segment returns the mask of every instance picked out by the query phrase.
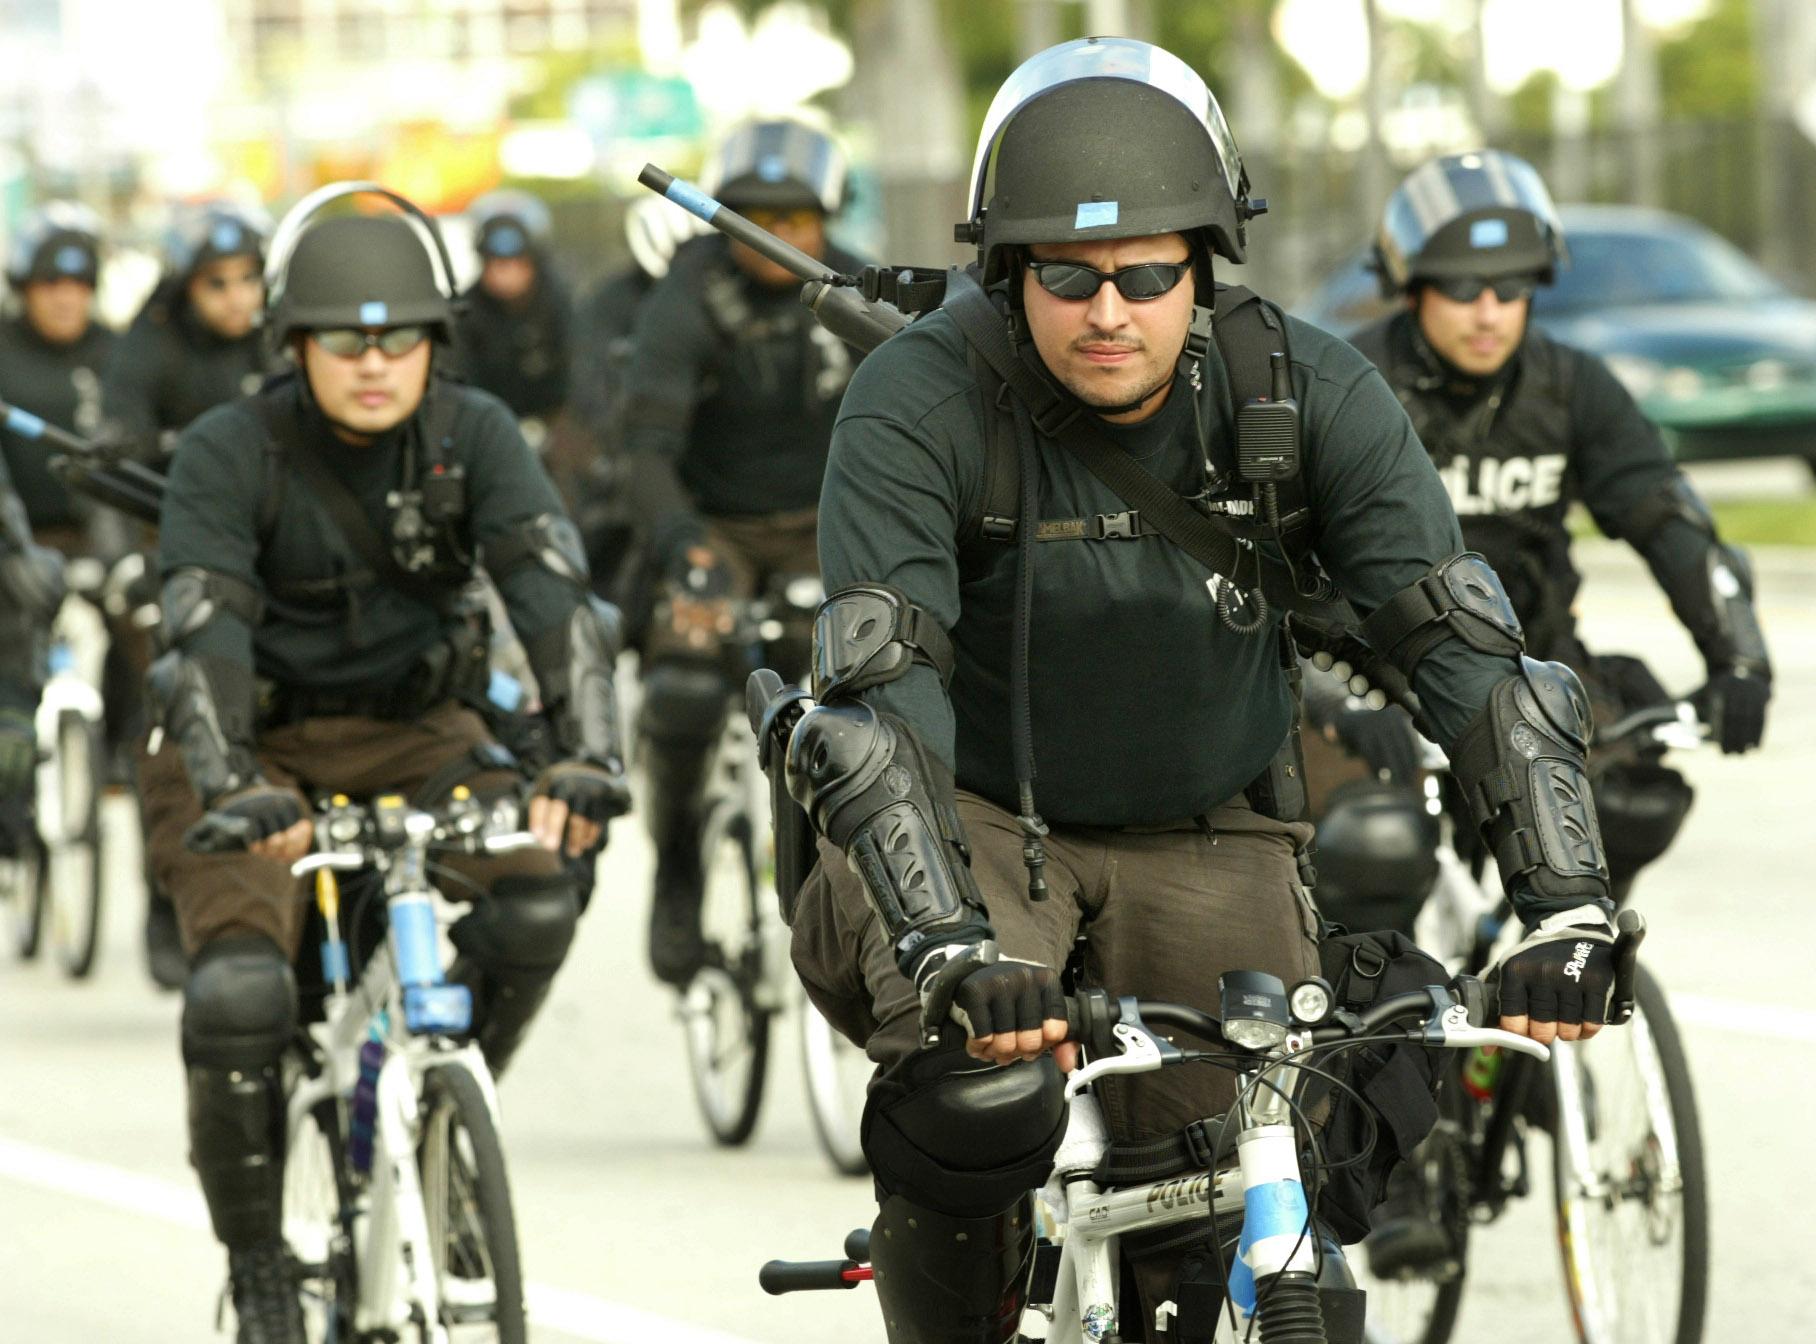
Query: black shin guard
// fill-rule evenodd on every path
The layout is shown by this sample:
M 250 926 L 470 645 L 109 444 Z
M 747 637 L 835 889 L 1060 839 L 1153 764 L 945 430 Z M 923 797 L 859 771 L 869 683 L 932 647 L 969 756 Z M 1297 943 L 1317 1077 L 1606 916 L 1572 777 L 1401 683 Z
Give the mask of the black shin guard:
M 897 1195 L 882 1202 L 871 1234 L 870 1256 L 890 1344 L 1006 1344 L 1017 1339 L 1032 1273 L 1036 1246 L 1033 1197 L 1027 1194 L 999 1214 L 969 1219 L 927 1209 Z
M 187 1083 L 191 1161 L 199 1177 L 215 1234 L 230 1250 L 245 1249 L 281 1235 L 284 1146 L 284 1113 L 277 1067 L 241 1070 L 193 1064 L 188 1070 Z

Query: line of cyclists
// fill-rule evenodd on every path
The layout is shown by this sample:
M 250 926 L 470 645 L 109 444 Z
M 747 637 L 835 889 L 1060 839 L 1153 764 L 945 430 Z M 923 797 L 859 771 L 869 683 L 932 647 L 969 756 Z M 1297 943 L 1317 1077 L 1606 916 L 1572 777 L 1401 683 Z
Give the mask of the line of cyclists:
M 1387 204 L 1377 239 L 1380 280 L 1405 308 L 1347 346 L 1260 303 L 1298 435 L 1290 474 L 1239 453 L 1252 384 L 1233 334 L 1247 295 L 1217 282 L 1261 212 L 1214 97 L 1181 61 L 1144 43 L 1091 38 L 1037 55 L 1010 78 L 986 122 L 961 237 L 979 245 L 980 306 L 961 321 L 956 296 L 869 355 L 818 326 L 788 271 L 653 197 L 626 212 L 631 263 L 577 303 L 559 273 L 549 210 L 524 192 L 495 192 L 471 208 L 480 277 L 461 293 L 434 221 L 394 194 L 357 185 L 315 193 L 282 221 L 221 201 L 180 212 L 156 288 L 123 336 L 92 316 L 106 231 L 89 211 L 56 201 L 33 212 L 6 254 L 12 311 L 0 323 L 0 399 L 166 475 L 157 533 L 71 493 L 38 444 L 1 429 L 0 698 L 0 845 L 29 843 L 36 701 L 60 555 L 119 559 L 155 546 L 162 629 L 116 628 L 106 689 L 114 779 L 139 791 L 151 884 L 146 943 L 156 981 L 181 989 L 191 1155 L 229 1264 L 242 1342 L 304 1338 L 282 1235 L 282 1051 L 299 1024 L 294 963 L 307 897 L 284 867 L 311 848 L 311 792 L 524 793 L 545 849 L 480 863 L 449 896 L 472 906 L 451 934 L 488 1062 L 504 1069 L 573 941 L 636 739 L 656 860 L 647 952 L 657 978 L 683 989 L 702 964 L 700 828 L 709 761 L 744 673 L 737 606 L 790 577 L 824 573 L 829 599 L 783 669 L 813 696 L 780 749 L 789 788 L 822 839 L 813 874 L 786 874 L 797 967 L 817 1007 L 881 1065 L 864 1128 L 881 1209 L 873 1245 L 891 1341 L 1013 1340 L 1034 1243 L 1026 1202 L 1056 1144 L 1053 997 L 1075 941 L 1083 974 L 1125 993 L 1207 1002 L 1220 967 L 1316 973 L 1321 920 L 1409 932 L 1430 879 L 1394 835 L 1424 836 L 1412 718 L 1302 667 L 1256 563 L 1234 605 L 1152 508 L 1133 509 L 1072 441 L 1096 435 L 1257 556 L 1352 602 L 1370 646 L 1418 692 L 1529 932 L 1503 963 L 1503 1025 L 1545 1040 L 1593 1036 L 1605 1009 L 1610 913 L 1688 810 L 1682 778 L 1586 752 L 1590 720 L 1670 698 L 1640 661 L 1588 650 L 1576 629 L 1568 511 L 1574 503 L 1643 556 L 1708 665 L 1697 706 L 1727 753 L 1760 745 L 1772 679 L 1747 567 L 1605 364 L 1530 327 L 1530 296 L 1568 262 L 1568 245 L 1538 173 L 1495 149 L 1441 157 L 1411 172 Z M 863 266 L 827 236 L 847 196 L 844 151 L 822 125 L 785 117 L 742 125 L 718 147 L 703 183 L 718 201 L 843 274 Z M 1220 1109 L 1217 1096 L 1141 1086 L 1105 1089 L 1117 1137 L 1152 1138 Z M 1200 1257 L 1178 1237 L 1137 1256 L 1130 1340 Z M 490 697 L 502 608 L 533 686 L 522 710 Z M 641 655 L 638 721 L 621 725 L 613 670 L 626 647 Z M 1377 1189 L 1376 1227 L 1423 1216 L 1417 1189 Z M 234 831 L 247 853 L 201 856 L 184 841 L 201 820 Z M 1314 810 L 1291 690 L 1304 675 Z M 1007 334 L 1012 366 L 994 366 L 977 321 Z

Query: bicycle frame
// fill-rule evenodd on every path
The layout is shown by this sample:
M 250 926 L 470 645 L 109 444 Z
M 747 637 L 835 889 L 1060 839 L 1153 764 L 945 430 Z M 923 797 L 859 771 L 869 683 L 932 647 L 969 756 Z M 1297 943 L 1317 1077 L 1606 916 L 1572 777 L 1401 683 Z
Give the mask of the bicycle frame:
M 315 1106 L 348 1098 L 359 1079 L 359 1052 L 375 1021 L 383 1023 L 386 1055 L 377 1079 L 370 1180 L 363 1190 L 352 1232 L 359 1290 L 354 1325 L 361 1332 L 395 1331 L 418 1320 L 426 1341 L 446 1340 L 424 1196 L 416 1164 L 422 1119 L 418 1101 L 427 1072 L 454 1061 L 463 1065 L 478 1082 L 494 1121 L 500 1115 L 495 1083 L 476 1044 L 455 1045 L 441 1032 L 414 1033 L 406 1029 L 403 990 L 397 971 L 395 939 L 388 936 L 384 950 L 371 954 L 354 987 L 331 986 L 327 1021 L 311 1029 L 323 1068 L 296 1081 L 287 1104 L 287 1131 L 294 1137 Z M 385 871 L 387 907 L 402 899 L 440 899 L 425 878 L 429 838 L 426 830 L 399 849 Z M 318 871 L 318 906 L 334 929 L 338 894 L 328 870 L 369 868 L 369 855 L 316 853 L 296 864 L 297 872 Z

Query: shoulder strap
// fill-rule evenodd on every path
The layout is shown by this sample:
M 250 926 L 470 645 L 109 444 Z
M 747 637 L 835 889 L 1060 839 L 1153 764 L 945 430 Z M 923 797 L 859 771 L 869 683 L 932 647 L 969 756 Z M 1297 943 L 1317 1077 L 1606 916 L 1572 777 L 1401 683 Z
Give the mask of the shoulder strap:
M 1288 611 L 1305 611 L 1353 627 L 1356 617 L 1345 600 L 1319 601 L 1300 595 L 1286 566 L 1222 530 L 1098 431 L 1090 418 L 1064 399 L 1018 356 L 1000 315 L 975 279 L 955 271 L 945 305 L 967 341 L 1023 403 L 1036 429 L 1071 452 L 1087 469 L 1141 515 L 1147 523 L 1220 578 L 1241 589 L 1258 589 L 1273 604 Z
M 1012 417 L 1004 401 L 1008 387 L 976 350 L 968 345 L 968 360 L 985 402 L 983 429 L 984 471 L 982 486 L 974 509 L 961 527 L 959 542 L 964 546 L 980 541 L 1003 542 L 1013 540 L 1019 508 L 1020 469 L 1016 450 Z
M 447 585 L 403 569 L 372 526 L 361 503 L 308 446 L 296 436 L 294 421 L 269 399 L 260 398 L 259 407 L 271 444 L 267 459 L 280 479 L 286 464 L 295 468 L 311 495 L 326 511 L 338 532 L 369 569 L 371 579 L 396 588 L 439 611 L 446 608 L 455 591 Z

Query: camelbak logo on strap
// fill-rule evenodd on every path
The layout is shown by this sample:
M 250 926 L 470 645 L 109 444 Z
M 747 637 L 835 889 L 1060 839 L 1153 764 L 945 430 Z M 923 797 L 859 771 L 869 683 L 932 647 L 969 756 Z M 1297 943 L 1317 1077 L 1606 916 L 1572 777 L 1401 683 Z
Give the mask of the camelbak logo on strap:
M 1104 202 L 1094 201 L 1078 203 L 1076 211 L 1074 229 L 1082 229 L 1113 226 L 1119 221 L 1119 202 L 1115 201 Z

